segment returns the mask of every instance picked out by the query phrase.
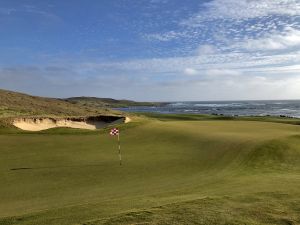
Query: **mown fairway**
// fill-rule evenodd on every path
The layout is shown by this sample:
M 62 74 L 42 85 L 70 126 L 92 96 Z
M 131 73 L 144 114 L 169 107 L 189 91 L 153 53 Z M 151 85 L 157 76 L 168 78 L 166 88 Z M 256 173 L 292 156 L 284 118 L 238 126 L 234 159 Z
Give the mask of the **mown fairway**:
M 158 121 L 154 120 L 128 124 L 121 127 L 121 137 L 123 156 L 123 165 L 119 166 L 118 162 L 116 138 L 110 137 L 107 132 L 92 132 L 64 129 L 56 129 L 38 133 L 13 132 L 4 130 L 0 131 L 0 224 L 160 224 L 300 224 L 300 126 L 277 123 L 241 121 Z

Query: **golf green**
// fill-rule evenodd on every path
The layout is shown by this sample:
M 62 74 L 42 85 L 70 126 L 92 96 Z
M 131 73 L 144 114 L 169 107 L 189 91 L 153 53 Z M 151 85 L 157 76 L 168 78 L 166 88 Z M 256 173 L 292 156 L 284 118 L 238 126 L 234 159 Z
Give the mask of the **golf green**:
M 145 121 L 135 122 L 120 126 L 123 164 L 119 166 L 117 139 L 108 135 L 109 131 L 84 131 L 68 129 L 56 129 L 40 132 L 14 132 L 2 130 L 0 134 L 0 224 L 166 224 L 300 224 L 300 126 L 287 124 L 253 121 L 162 121 L 146 118 Z

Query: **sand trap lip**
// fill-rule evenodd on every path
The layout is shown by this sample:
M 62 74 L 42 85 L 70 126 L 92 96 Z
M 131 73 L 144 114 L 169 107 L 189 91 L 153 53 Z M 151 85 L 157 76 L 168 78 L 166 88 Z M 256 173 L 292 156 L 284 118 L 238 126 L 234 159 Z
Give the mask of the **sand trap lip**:
M 109 116 L 94 116 L 90 117 L 81 117 L 59 118 L 53 118 L 49 117 L 39 118 L 17 118 L 13 120 L 13 125 L 23 130 L 32 131 L 39 131 L 53 128 L 62 127 L 74 128 L 83 129 L 94 130 L 106 127 L 110 125 L 117 124 L 126 123 L 130 121 L 129 117 Z

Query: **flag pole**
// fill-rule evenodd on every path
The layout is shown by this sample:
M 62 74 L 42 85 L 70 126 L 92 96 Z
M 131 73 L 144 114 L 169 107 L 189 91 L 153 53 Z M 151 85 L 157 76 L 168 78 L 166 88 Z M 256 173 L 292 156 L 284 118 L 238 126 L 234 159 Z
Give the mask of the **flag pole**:
M 118 143 L 119 157 L 120 167 L 122 165 L 122 161 L 121 150 L 120 139 L 120 135 L 118 132 Z

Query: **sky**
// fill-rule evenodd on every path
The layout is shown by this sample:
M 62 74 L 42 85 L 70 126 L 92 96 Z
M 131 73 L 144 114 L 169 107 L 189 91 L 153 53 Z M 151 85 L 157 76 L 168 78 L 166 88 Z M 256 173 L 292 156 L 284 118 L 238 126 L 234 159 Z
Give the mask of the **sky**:
M 186 101 L 300 99 L 300 0 L 134 0 L 0 0 L 0 88 L 22 92 L 34 95 L 54 97 L 91 96 L 142 101 Z

